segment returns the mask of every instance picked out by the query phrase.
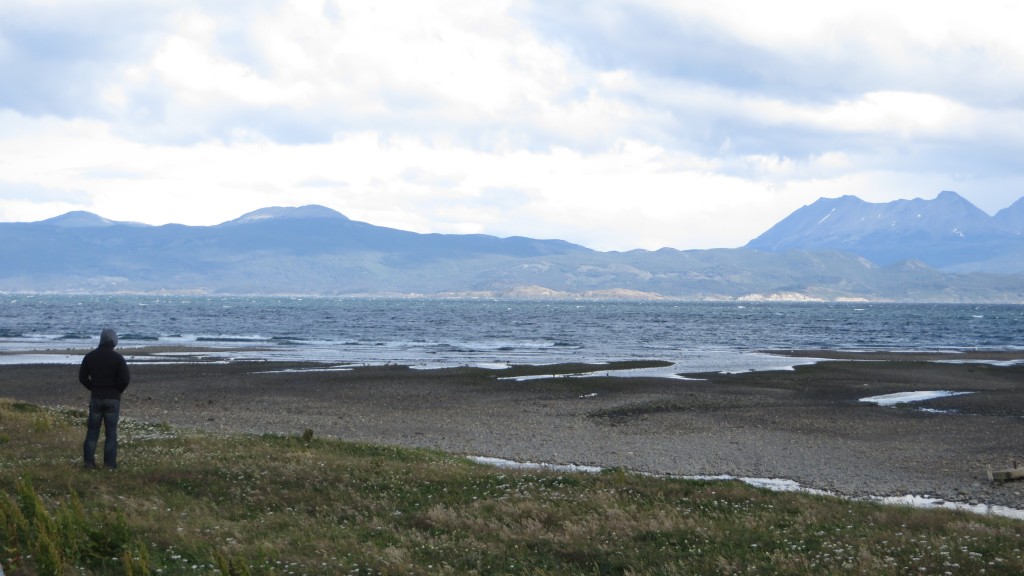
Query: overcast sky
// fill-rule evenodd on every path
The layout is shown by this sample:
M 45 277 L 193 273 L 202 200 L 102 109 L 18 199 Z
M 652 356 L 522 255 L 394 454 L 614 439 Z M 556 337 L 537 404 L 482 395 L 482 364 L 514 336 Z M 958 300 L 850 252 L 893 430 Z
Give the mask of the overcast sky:
M 799 207 L 820 198 L 852 194 L 873 202 L 934 196 L 952 189 L 992 215 L 1024 194 L 1024 2 L 977 0 L 971 2 L 688 0 L 587 1 L 269 0 L 4 0 L 0 5 L 0 221 L 33 221 L 84 209 L 113 220 L 214 225 L 266 206 L 326 205 L 356 220 L 419 232 L 478 233 L 564 239 L 601 250 L 739 247 Z

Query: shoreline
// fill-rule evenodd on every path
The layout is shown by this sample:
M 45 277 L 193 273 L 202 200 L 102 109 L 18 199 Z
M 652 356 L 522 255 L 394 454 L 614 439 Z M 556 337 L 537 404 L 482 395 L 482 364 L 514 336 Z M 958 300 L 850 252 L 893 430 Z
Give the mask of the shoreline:
M 686 480 L 735 480 L 756 487 L 779 492 L 797 492 L 881 503 L 893 505 L 904 505 L 916 508 L 942 508 L 950 510 L 965 511 L 983 515 L 990 514 L 1024 521 L 1024 509 L 1010 508 L 1005 506 L 976 503 L 954 502 L 909 494 L 902 496 L 880 496 L 874 495 L 844 496 L 822 490 L 806 487 L 786 478 L 755 478 L 724 475 L 706 476 L 669 476 Z M 598 473 L 604 470 L 598 467 L 572 464 L 555 464 L 511 461 L 487 456 L 477 456 L 469 455 L 468 458 L 478 463 L 500 468 L 515 469 L 535 469 L 561 471 L 573 473 Z
M 507 379 L 514 367 L 501 370 L 471 367 L 419 370 L 398 366 L 348 366 L 338 371 L 307 371 L 323 364 L 278 361 L 133 363 L 133 382 L 124 396 L 123 417 L 218 433 L 299 434 L 308 428 L 317 435 L 353 441 L 436 449 L 462 455 L 480 455 L 514 461 L 625 468 L 655 475 L 788 479 L 804 487 L 847 497 L 903 497 L 911 495 L 946 501 L 1024 509 L 1024 482 L 991 484 L 985 467 L 1002 468 L 1024 458 L 1024 366 L 934 362 L 951 358 L 947 353 L 858 353 L 792 350 L 789 354 L 830 360 L 779 371 L 688 374 L 692 381 L 636 376 L 550 377 L 526 380 Z M 0 364 L 0 396 L 47 406 L 85 409 L 88 392 L 77 383 L 75 366 L 56 364 Z M 967 392 L 904 405 L 878 406 L 861 402 L 860 398 L 928 389 Z M 1024 360 L 1024 352 L 976 353 L 993 361 Z M 130 465 L 130 438 L 126 438 L 124 463 Z M 580 367 L 561 367 L 564 372 L 578 372 Z M 965 354 L 963 360 L 979 360 L 980 356 Z

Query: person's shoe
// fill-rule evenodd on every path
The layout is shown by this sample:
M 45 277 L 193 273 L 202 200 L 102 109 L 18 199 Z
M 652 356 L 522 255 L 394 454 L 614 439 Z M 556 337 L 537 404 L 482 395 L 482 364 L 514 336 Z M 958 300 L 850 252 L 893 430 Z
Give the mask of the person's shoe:
M 88 470 L 93 470 L 97 469 L 97 467 L 95 463 L 84 463 L 84 468 Z

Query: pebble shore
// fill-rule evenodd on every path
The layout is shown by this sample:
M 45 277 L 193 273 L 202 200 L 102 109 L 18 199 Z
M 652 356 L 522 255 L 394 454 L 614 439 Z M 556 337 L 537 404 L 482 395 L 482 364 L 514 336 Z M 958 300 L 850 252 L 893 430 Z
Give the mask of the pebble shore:
M 847 354 L 806 351 L 787 354 L 832 359 L 786 371 L 688 375 L 691 379 L 597 377 L 515 380 L 511 371 L 474 368 L 415 370 L 399 366 L 324 368 L 319 365 L 277 362 L 215 362 L 189 355 L 187 362 L 133 362 L 132 383 L 123 399 L 122 417 L 221 433 L 313 434 L 347 440 L 436 449 L 459 454 L 522 461 L 623 468 L 655 474 L 686 476 L 715 475 L 793 480 L 806 487 L 850 497 L 918 495 L 940 500 L 1024 508 L 1024 482 L 991 483 L 985 469 L 1024 465 L 1024 364 L 994 365 L 973 360 L 1013 361 L 1024 353 L 967 355 Z M 0 365 L 0 396 L 48 406 L 85 407 L 89 393 L 76 383 L 77 365 Z M 902 392 L 936 390 L 969 393 L 895 406 L 862 403 L 861 398 Z M 130 447 L 125 448 L 121 461 L 130 467 Z

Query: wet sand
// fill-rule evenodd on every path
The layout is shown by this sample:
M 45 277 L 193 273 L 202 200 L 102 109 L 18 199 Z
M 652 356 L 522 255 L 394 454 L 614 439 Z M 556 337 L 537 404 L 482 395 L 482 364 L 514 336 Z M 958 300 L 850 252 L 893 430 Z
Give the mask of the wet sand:
M 298 434 L 310 428 L 316 435 L 526 461 L 620 467 L 658 474 L 781 478 L 847 496 L 915 494 L 958 502 L 975 502 L 1024 509 L 1024 482 L 989 483 L 985 467 L 1006 468 L 1018 460 L 1024 467 L 1024 364 L 1005 366 L 970 363 L 938 363 L 933 360 L 1010 360 L 1024 358 L 1024 352 L 964 354 L 864 354 L 787 350 L 788 355 L 833 359 L 787 371 L 691 375 L 695 380 L 606 377 L 511 380 L 510 371 L 467 368 L 420 371 L 398 366 L 356 367 L 341 371 L 311 371 L 317 365 L 276 362 L 133 363 L 133 381 L 124 397 L 122 417 L 218 432 Z M 76 381 L 77 366 L 61 365 L 0 365 L 0 396 L 50 406 L 85 408 L 88 394 Z M 972 393 L 889 407 L 860 402 L 860 398 L 929 389 Z M 130 467 L 131 447 L 124 447 L 121 463 Z

